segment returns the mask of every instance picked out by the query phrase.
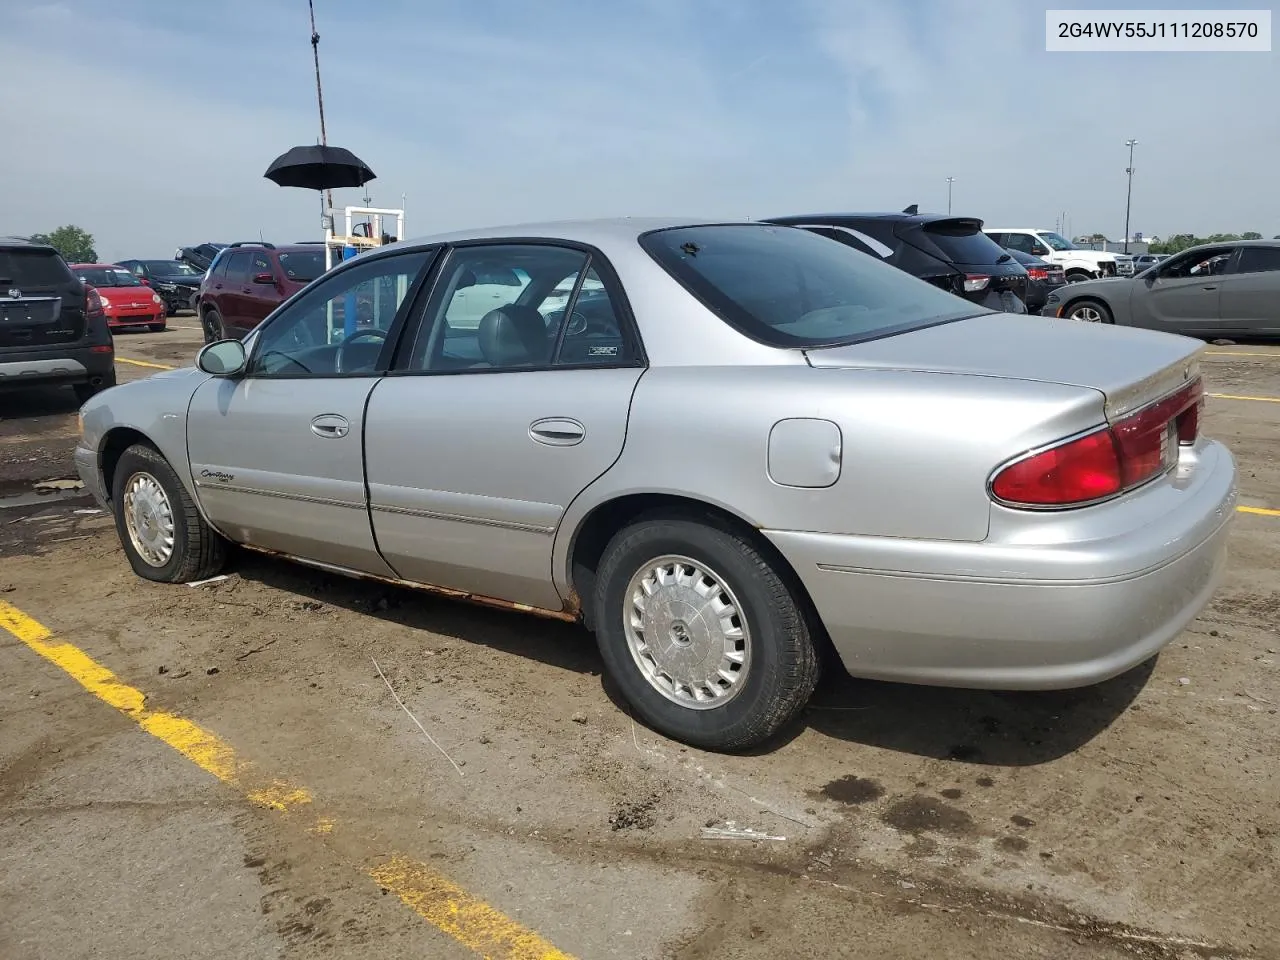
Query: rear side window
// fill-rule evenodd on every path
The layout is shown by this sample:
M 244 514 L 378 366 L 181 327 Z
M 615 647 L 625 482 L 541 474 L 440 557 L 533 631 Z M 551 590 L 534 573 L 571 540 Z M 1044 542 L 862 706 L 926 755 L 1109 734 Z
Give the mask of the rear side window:
M 74 278 L 66 262 L 56 252 L 45 250 L 11 250 L 0 250 L 0 284 L 8 288 L 45 287 L 62 285 L 73 282 Z
M 951 262 L 971 265 L 978 264 L 982 265 L 994 263 L 1007 254 L 993 239 L 981 231 L 977 221 L 945 220 L 927 223 L 922 228 L 925 236 Z
M 974 315 L 973 305 L 851 248 L 805 230 L 760 224 L 729 224 L 659 230 L 640 237 L 641 246 L 698 300 L 737 330 L 758 341 L 781 347 L 808 347 L 857 342 Z
M 1280 247 L 1242 247 L 1237 273 L 1248 273 L 1280 271 Z

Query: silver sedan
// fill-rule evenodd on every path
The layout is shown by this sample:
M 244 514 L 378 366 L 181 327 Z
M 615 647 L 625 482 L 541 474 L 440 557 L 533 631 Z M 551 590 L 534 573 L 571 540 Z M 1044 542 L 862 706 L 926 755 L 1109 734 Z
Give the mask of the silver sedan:
M 290 299 L 245 338 L 206 345 L 193 367 L 118 386 L 86 404 L 76 462 L 85 483 L 114 514 L 126 558 L 142 578 L 172 584 L 215 575 L 233 543 L 327 569 L 582 623 L 596 635 L 605 666 L 639 716 L 660 732 L 707 749 L 742 749 L 764 741 L 805 707 L 828 649 L 857 677 L 984 688 L 1060 688 L 1097 683 L 1156 655 L 1208 601 L 1220 571 L 1236 494 L 1236 469 L 1228 450 L 1200 434 L 1201 381 L 1195 341 L 1165 334 L 989 312 L 827 238 L 786 226 L 626 220 L 476 230 L 398 244 L 348 261 Z
M 1280 239 L 1231 242 L 1196 246 L 1152 265 L 1135 277 L 1086 281 L 1058 289 L 1050 294 L 1041 313 L 1089 322 L 1150 328 L 1211 339 L 1235 336 L 1280 336 Z

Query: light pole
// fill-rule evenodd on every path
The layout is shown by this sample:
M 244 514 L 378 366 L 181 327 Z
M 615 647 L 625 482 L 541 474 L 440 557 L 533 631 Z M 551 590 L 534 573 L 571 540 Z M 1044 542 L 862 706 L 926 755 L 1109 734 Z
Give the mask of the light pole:
M 1139 142 L 1135 139 L 1129 139 L 1124 143 L 1129 149 L 1129 165 L 1126 169 L 1128 180 L 1126 203 L 1125 232 L 1123 253 L 1128 254 L 1129 250 L 1130 226 L 1130 215 L 1133 173 L 1134 173 L 1133 160 L 1134 147 Z
M 956 178 L 954 177 L 947 177 L 946 180 L 948 186 L 947 212 L 950 216 L 952 209 L 952 185 Z

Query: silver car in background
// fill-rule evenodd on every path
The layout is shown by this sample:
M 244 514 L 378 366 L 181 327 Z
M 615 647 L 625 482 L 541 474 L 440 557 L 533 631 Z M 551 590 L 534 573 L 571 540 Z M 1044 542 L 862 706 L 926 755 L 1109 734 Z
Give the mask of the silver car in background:
M 1089 322 L 1149 328 L 1211 339 L 1226 337 L 1280 335 L 1280 240 L 1257 240 L 1201 245 L 1162 260 L 1133 278 L 1086 281 L 1051 292 L 1041 313 Z
M 333 570 L 583 623 L 595 633 L 606 668 L 642 720 L 671 737 L 709 749 L 742 749 L 765 741 L 807 704 L 828 644 L 854 676 L 943 685 L 1022 689 L 1082 686 L 1113 676 L 1157 654 L 1208 601 L 1220 571 L 1237 489 L 1231 454 L 1198 432 L 1202 388 L 1195 341 L 1157 333 L 989 312 L 827 238 L 793 227 L 626 219 L 471 231 L 406 242 L 350 260 L 288 300 L 244 340 L 206 345 L 196 366 L 114 388 L 85 405 L 76 462 L 85 483 L 114 514 L 126 557 L 140 577 L 172 584 L 216 574 L 233 543 Z

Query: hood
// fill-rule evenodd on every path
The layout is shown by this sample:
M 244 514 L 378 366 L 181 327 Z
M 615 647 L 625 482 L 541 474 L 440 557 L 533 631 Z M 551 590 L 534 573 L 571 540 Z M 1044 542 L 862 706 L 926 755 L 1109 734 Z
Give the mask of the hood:
M 1065 250 L 1057 252 L 1064 257 L 1094 262 L 1101 262 L 1127 260 L 1132 260 L 1131 256 L 1126 254 L 1084 249 Z
M 202 278 L 202 274 L 183 274 L 181 275 L 154 275 L 150 278 L 153 284 L 160 283 L 188 286 L 198 286 Z
M 144 285 L 138 286 L 94 286 L 100 295 L 107 297 L 111 305 L 122 304 L 149 304 L 153 302 L 152 298 L 155 292 L 152 287 Z
M 892 369 L 1046 382 L 1095 389 L 1107 396 L 1109 416 L 1173 389 L 1198 367 L 1198 353 L 1205 345 L 1191 338 L 1135 328 L 1093 324 L 1047 317 L 993 313 L 858 344 L 806 351 L 808 362 L 815 368 Z

